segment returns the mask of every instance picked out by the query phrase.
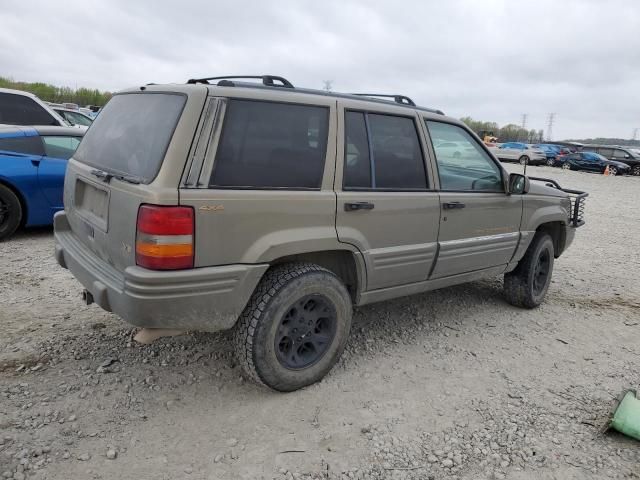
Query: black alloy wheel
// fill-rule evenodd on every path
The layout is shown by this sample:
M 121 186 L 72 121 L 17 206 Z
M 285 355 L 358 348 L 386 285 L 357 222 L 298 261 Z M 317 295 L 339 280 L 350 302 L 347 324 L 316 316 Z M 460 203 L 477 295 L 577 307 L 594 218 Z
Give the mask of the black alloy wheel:
M 0 184 L 0 241 L 1 241 L 11 236 L 21 224 L 23 216 L 23 210 L 19 199 L 15 193 L 5 185 Z
M 275 338 L 275 350 L 277 359 L 283 367 L 294 370 L 306 368 L 314 364 L 322 358 L 333 341 L 336 333 L 337 313 L 330 301 L 321 295 L 307 295 L 294 303 L 288 310 L 280 322 Z
M 550 265 L 551 263 L 549 250 L 545 249 L 540 252 L 534 268 L 533 279 L 533 291 L 536 296 L 541 294 L 545 288 L 547 284 L 550 271 Z

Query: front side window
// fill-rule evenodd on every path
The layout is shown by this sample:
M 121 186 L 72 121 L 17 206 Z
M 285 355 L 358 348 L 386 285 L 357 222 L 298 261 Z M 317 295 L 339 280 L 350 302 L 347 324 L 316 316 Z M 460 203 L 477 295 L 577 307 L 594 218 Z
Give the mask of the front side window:
M 465 129 L 455 125 L 434 121 L 425 120 L 433 143 L 440 178 L 441 190 L 468 191 L 503 192 L 502 176 L 500 168 L 480 146 Z M 455 142 L 466 147 L 458 150 L 439 148 L 439 144 L 445 141 Z
M 0 124 L 19 125 L 59 125 L 58 121 L 38 103 L 28 96 L 5 93 L 0 93 Z
M 316 189 L 320 188 L 324 169 L 328 135 L 329 111 L 327 107 L 232 99 L 228 104 L 220 143 L 215 160 L 213 173 L 210 182 L 210 187 L 231 187 L 267 189 L 271 188 Z
M 80 143 L 81 138 L 73 136 L 43 136 L 42 139 L 44 145 L 45 155 L 50 157 L 68 160 L 74 153 Z
M 347 190 L 359 188 L 389 190 L 427 190 L 427 183 L 423 156 L 415 123 L 412 118 L 390 115 L 348 111 L 345 115 L 345 149 L 344 186 Z
M 619 159 L 623 159 L 628 158 L 628 153 L 623 150 L 613 150 L 613 158 Z

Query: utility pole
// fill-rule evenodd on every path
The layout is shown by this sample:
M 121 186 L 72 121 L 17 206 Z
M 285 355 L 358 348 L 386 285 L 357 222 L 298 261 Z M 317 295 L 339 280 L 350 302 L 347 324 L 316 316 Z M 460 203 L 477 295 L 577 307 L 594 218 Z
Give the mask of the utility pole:
M 527 140 L 528 135 L 526 131 L 526 127 L 528 115 L 527 113 L 523 113 L 522 116 L 521 126 L 522 130 L 525 130 L 525 134 L 524 132 L 525 138 L 525 143 Z M 519 134 L 518 136 L 518 141 L 519 139 Z
M 555 113 L 551 113 L 548 115 L 547 130 L 547 141 L 551 141 L 553 136 L 553 126 L 555 117 Z
M 632 136 L 632 140 L 636 141 L 637 139 L 638 141 L 638 134 L 640 130 L 640 128 L 634 128 Z

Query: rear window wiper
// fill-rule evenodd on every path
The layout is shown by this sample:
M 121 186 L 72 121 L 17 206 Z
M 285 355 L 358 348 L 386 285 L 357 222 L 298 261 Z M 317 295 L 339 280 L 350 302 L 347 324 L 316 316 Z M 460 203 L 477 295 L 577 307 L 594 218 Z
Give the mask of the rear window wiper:
M 133 184 L 141 184 L 140 180 L 135 177 L 122 174 L 113 174 L 102 171 L 103 170 L 94 169 L 90 173 L 106 183 L 108 183 L 114 178 L 118 180 L 127 182 Z

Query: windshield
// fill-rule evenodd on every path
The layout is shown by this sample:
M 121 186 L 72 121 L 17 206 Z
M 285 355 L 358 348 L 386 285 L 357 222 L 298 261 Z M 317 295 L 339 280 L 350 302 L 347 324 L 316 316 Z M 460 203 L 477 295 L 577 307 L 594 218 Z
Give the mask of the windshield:
M 85 135 L 74 157 L 75 159 L 103 170 L 134 177 L 143 183 L 150 183 L 158 172 L 177 123 L 186 102 L 186 96 L 177 94 L 153 93 L 118 94 L 108 102 Z
M 75 112 L 66 111 L 62 111 L 56 111 L 61 114 L 62 114 L 65 119 L 75 125 L 91 126 L 92 120 L 82 114 Z

